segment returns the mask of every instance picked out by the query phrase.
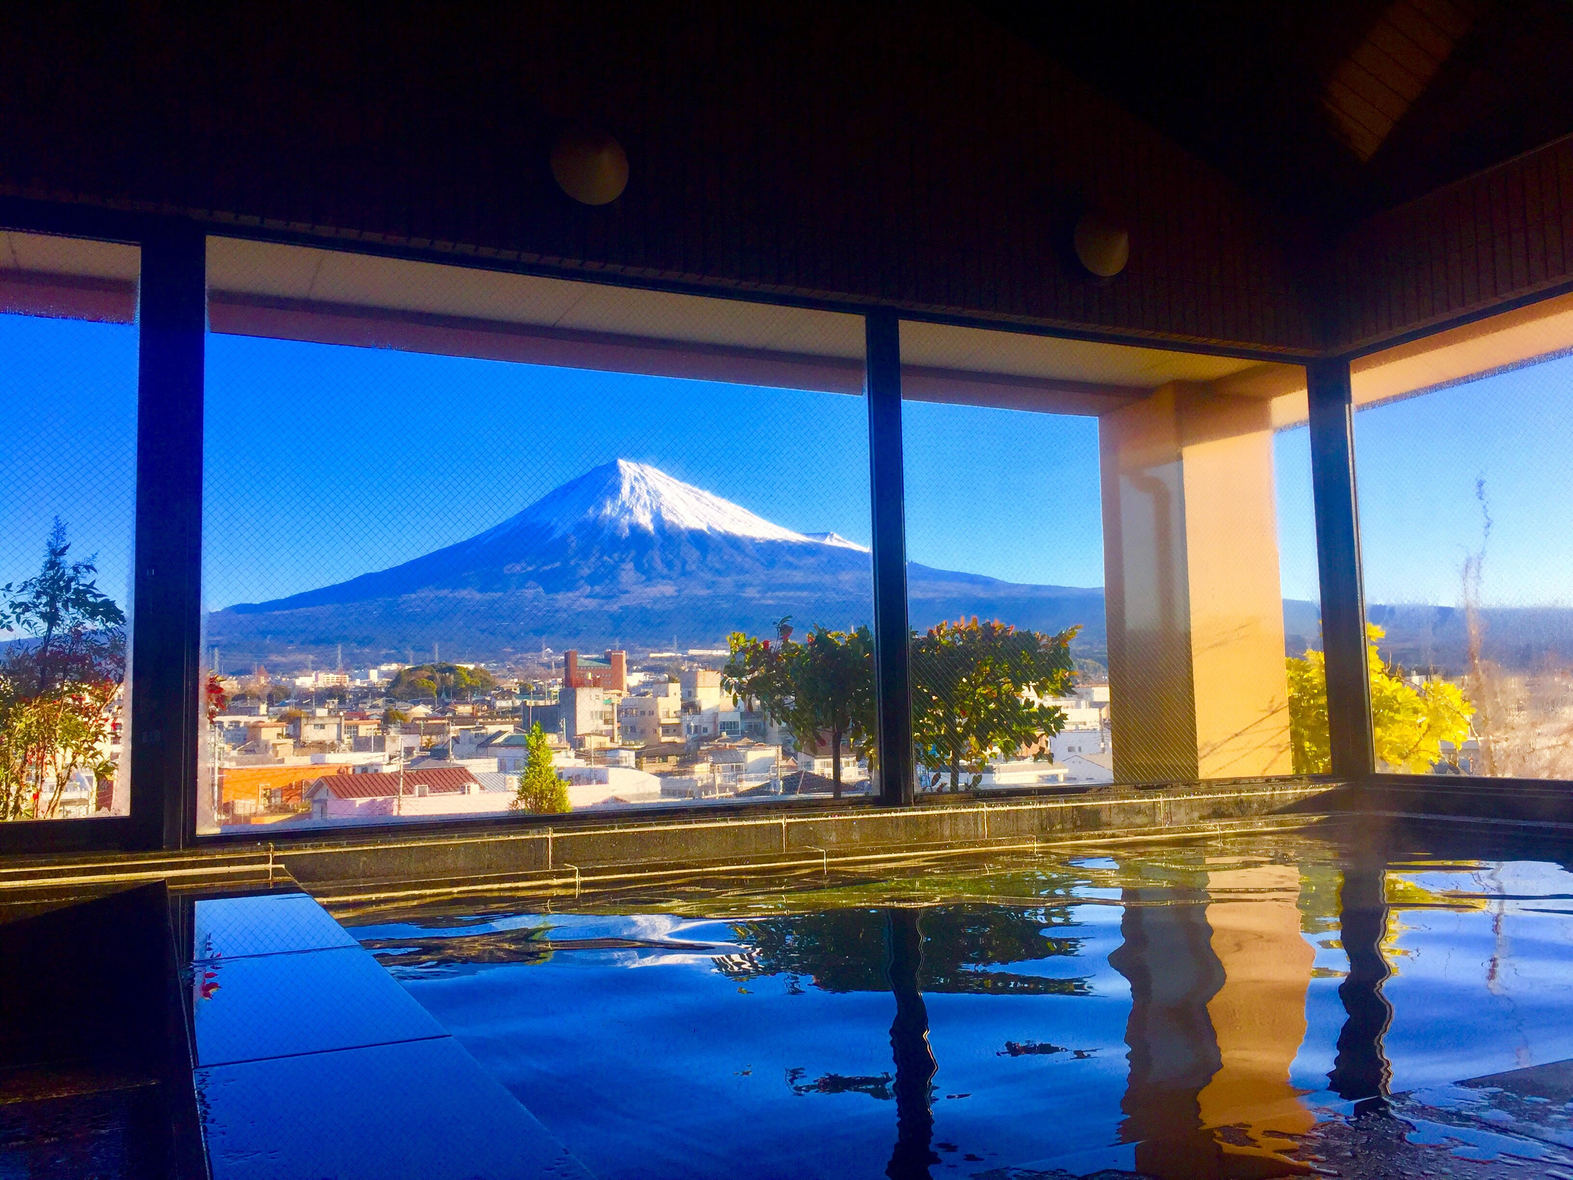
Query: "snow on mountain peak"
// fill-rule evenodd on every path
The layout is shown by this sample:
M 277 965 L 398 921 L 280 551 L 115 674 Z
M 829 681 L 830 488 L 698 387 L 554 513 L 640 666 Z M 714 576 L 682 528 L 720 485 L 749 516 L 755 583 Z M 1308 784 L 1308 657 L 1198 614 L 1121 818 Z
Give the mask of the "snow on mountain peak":
M 781 527 L 736 504 L 677 479 L 652 466 L 621 459 L 597 467 L 549 493 L 503 527 L 524 524 L 548 528 L 553 536 L 565 535 L 589 524 L 606 529 L 623 538 L 635 531 L 650 533 L 667 530 L 695 531 L 773 541 L 819 544 L 862 549 L 833 533 L 806 535 Z
M 866 553 L 871 552 L 868 548 L 846 538 L 835 532 L 830 532 L 806 534 L 807 539 L 835 547 L 846 548 Z

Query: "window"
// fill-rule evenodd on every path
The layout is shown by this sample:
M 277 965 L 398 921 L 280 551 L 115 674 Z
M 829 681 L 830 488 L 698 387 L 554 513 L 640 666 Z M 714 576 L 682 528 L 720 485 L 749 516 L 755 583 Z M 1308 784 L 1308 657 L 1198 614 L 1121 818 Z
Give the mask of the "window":
M 199 811 L 203 830 L 289 828 L 559 810 L 608 810 L 868 791 L 871 728 L 850 723 L 852 684 L 823 686 L 806 669 L 823 654 L 853 660 L 850 675 L 871 675 L 868 455 L 860 318 L 216 239 L 210 244 L 204 531 L 205 656 L 214 686 Z
M 1295 371 L 1295 389 L 1272 398 L 1274 495 L 1284 632 L 1288 664 L 1287 686 L 1291 751 L 1290 768 L 1295 774 L 1331 774 L 1331 746 L 1326 699 L 1326 686 L 1315 511 L 1311 482 L 1311 454 L 1307 399 L 1302 373 Z
M 0 402 L 4 408 L 8 441 L 0 457 L 6 495 L 0 510 L 0 820 L 53 820 L 129 812 L 129 786 L 124 747 L 136 468 L 137 352 L 136 310 L 139 257 L 136 247 L 0 230 Z
M 1566 296 L 1367 357 L 1353 371 L 1365 599 L 1372 664 L 1373 727 L 1379 771 L 1557 779 L 1573 778 L 1573 545 L 1563 525 L 1571 504 L 1561 473 L 1573 434 L 1566 397 L 1573 374 L 1572 302 Z
M 1319 616 L 1309 494 L 1303 370 L 1295 367 L 909 322 L 902 327 L 903 417 L 914 736 L 920 789 L 1086 788 L 1094 783 L 1262 777 L 1297 770 L 1287 658 L 1317 644 Z

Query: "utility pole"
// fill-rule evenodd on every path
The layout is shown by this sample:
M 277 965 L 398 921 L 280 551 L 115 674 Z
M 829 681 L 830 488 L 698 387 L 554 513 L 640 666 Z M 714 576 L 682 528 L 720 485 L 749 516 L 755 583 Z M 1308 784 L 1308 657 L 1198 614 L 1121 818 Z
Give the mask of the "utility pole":
M 402 741 L 402 730 L 398 748 L 398 754 L 399 776 L 396 801 L 396 815 L 402 815 L 402 800 L 404 789 L 405 751 Z
M 213 780 L 212 787 L 213 821 L 216 826 L 220 823 L 222 764 L 222 753 L 225 745 L 220 724 L 214 720 L 210 725 L 210 734 L 212 758 Z

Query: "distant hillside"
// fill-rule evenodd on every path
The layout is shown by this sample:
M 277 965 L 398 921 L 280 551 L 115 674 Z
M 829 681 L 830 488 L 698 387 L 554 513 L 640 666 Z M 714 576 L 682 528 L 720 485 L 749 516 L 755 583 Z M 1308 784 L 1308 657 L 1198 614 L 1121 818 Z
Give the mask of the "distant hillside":
M 240 663 L 338 648 L 357 661 L 427 655 L 435 643 L 449 660 L 496 660 L 550 646 L 716 646 L 734 629 L 767 634 L 788 614 L 801 629 L 821 623 L 838 628 L 871 622 L 872 584 L 869 551 L 832 533 L 798 534 L 648 466 L 618 460 L 565 484 L 518 514 L 477 536 L 394 567 L 272 602 L 239 605 L 209 615 L 206 641 Z M 1104 661 L 1102 589 L 1027 585 L 913 564 L 908 567 L 912 623 L 920 628 L 962 614 L 1004 618 L 1021 625 L 1051 631 L 1082 623 L 1076 654 Z
M 271 602 L 238 605 L 209 615 L 206 641 L 239 664 L 343 649 L 356 662 L 429 657 L 435 643 L 446 660 L 493 661 L 550 647 L 718 646 L 733 629 L 766 635 L 787 614 L 802 629 L 821 623 L 838 628 L 871 622 L 872 584 L 868 551 L 832 533 L 799 534 L 646 465 L 621 460 L 595 468 L 478 536 L 393 567 Z M 1103 589 L 1015 583 L 913 563 L 908 566 L 908 593 L 913 627 L 975 614 L 1049 632 L 1081 624 L 1074 654 L 1104 665 L 1107 660 Z M 1372 606 L 1371 618 L 1389 630 L 1385 647 L 1407 666 L 1455 671 L 1463 666 L 1466 639 L 1459 611 L 1425 606 Z M 1573 663 L 1573 610 L 1545 609 L 1484 611 L 1489 650 L 1504 664 L 1538 664 L 1546 654 Z M 1295 654 L 1319 642 L 1319 609 L 1311 602 L 1285 601 L 1286 651 Z

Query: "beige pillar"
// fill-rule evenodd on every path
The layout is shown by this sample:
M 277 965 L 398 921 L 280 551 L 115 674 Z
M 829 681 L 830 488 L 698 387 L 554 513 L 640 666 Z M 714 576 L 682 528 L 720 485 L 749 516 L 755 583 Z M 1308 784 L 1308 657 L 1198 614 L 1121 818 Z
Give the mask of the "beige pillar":
M 1204 387 L 1175 382 L 1100 418 L 1100 428 L 1112 738 L 1116 781 L 1161 781 L 1285 774 L 1291 771 L 1281 584 L 1275 515 L 1270 404 L 1266 399 L 1214 393 Z

